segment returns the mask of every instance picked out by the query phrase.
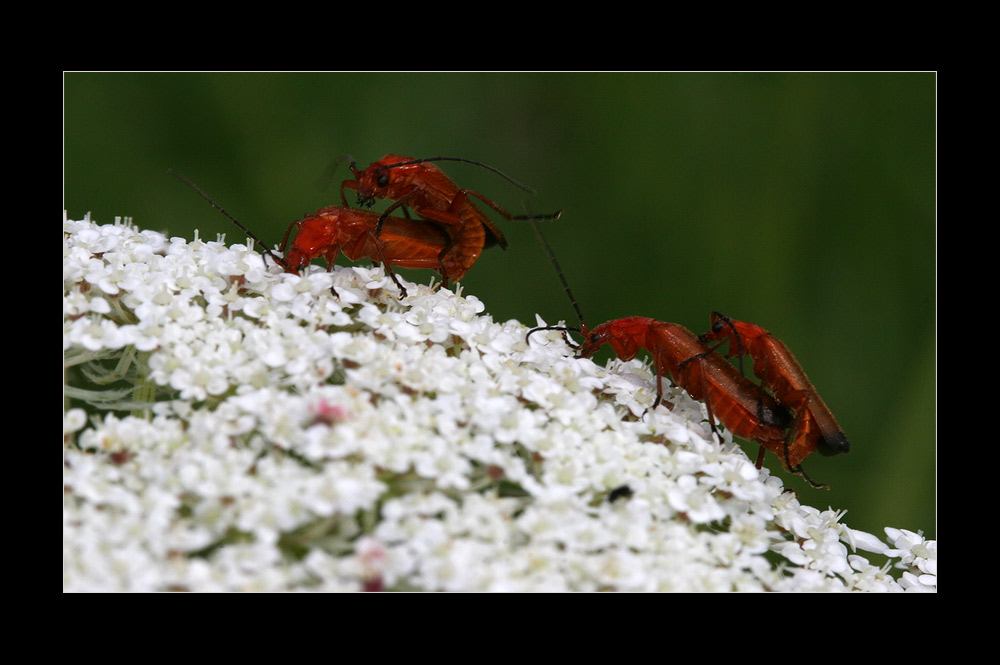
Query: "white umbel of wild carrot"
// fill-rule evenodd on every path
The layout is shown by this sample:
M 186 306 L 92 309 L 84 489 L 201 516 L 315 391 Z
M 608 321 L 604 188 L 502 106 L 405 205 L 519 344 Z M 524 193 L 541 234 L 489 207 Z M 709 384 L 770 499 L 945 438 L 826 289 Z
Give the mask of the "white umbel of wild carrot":
M 69 591 L 243 590 L 710 591 L 936 590 L 936 543 L 907 530 L 887 529 L 888 542 L 847 527 L 839 511 L 814 509 L 783 489 L 781 480 L 755 467 L 738 446 L 712 440 L 702 406 L 676 391 L 667 396 L 673 406 L 647 413 L 656 392 L 649 369 L 637 361 L 600 366 L 575 358 L 557 333 L 538 334 L 525 344 L 525 324 L 494 321 L 475 297 L 411 284 L 404 302 L 381 268 L 311 268 L 301 275 L 283 274 L 246 246 L 167 237 L 120 222 L 110 225 L 64 219 L 64 357 L 66 368 L 64 435 L 64 588 Z M 889 558 L 883 567 L 869 562 L 858 550 Z

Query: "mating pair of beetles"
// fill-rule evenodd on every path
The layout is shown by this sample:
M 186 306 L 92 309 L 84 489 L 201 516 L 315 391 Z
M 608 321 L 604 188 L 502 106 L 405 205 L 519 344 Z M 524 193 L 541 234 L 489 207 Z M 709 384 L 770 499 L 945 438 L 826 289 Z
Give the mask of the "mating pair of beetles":
M 828 487 L 810 480 L 800 465 L 813 451 L 828 456 L 850 451 L 847 438 L 787 346 L 761 327 L 712 312 L 709 332 L 699 336 L 680 325 L 642 317 L 625 317 L 588 329 L 571 295 L 581 328 L 550 326 L 532 329 L 527 337 L 540 330 L 576 331 L 585 338 L 576 357 L 589 358 L 607 343 L 622 361 L 632 360 L 642 348 L 650 353 L 657 375 L 657 393 L 653 409 L 662 401 L 662 382 L 664 375 L 706 405 L 710 427 L 720 440 L 716 420 L 739 437 L 761 444 L 755 467 L 760 468 L 767 449 L 776 454 L 787 470 L 799 474 L 813 487 Z M 367 257 L 382 264 L 405 298 L 407 292 L 393 271 L 393 267 L 433 269 L 441 275 L 444 286 L 451 280 L 460 280 L 487 247 L 508 245 L 504 235 L 473 201 L 477 199 L 508 220 L 555 220 L 562 214 L 515 216 L 478 192 L 461 188 L 432 162 L 457 161 L 484 167 L 530 193 L 534 191 L 494 168 L 475 161 L 452 157 L 415 158 L 387 155 L 362 170 L 346 155 L 353 178 L 341 182 L 341 206 L 328 206 L 289 225 L 276 256 L 256 236 L 182 175 L 173 173 L 212 204 L 264 248 L 265 254 L 288 272 L 296 273 L 321 256 L 331 269 L 340 251 L 353 262 Z M 743 356 L 749 356 L 760 385 L 749 380 L 742 371 Z M 715 350 L 728 341 L 727 357 L 740 359 L 739 371 Z M 368 210 L 378 198 L 393 201 L 384 213 Z M 347 206 L 346 189 L 356 190 L 358 209 Z M 560 270 L 556 270 L 568 294 L 569 289 Z M 293 229 L 297 232 L 286 254 L 289 239 Z M 401 207 L 405 217 L 390 216 Z M 555 265 L 550 247 L 545 247 Z

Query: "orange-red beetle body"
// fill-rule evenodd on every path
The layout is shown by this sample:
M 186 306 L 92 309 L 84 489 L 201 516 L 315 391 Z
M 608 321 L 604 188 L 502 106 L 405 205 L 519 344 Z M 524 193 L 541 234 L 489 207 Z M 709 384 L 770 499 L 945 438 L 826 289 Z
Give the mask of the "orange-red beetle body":
M 512 216 L 493 202 L 475 191 L 461 188 L 433 163 L 397 155 L 387 155 L 359 172 L 352 162 L 351 169 L 356 179 L 344 181 L 341 186 L 342 203 L 347 206 L 345 188 L 357 190 L 358 204 L 369 206 L 377 199 L 389 199 L 394 201 L 387 213 L 404 204 L 421 217 L 442 224 L 459 227 L 483 227 L 484 248 L 497 244 L 504 248 L 508 247 L 506 239 L 496 226 L 468 197 L 475 196 L 509 220 Z
M 711 318 L 711 330 L 700 338 L 704 341 L 729 340 L 728 357 L 739 357 L 745 354 L 753 359 L 754 372 L 760 380 L 763 387 L 771 391 L 777 401 L 793 413 L 794 417 L 786 444 L 777 449 L 767 446 L 780 457 L 787 468 L 795 468 L 815 450 L 826 456 L 848 452 L 850 447 L 847 439 L 832 413 L 820 397 L 800 365 L 785 344 L 758 325 L 731 319 L 714 311 Z
M 445 285 L 451 280 L 460 280 L 481 253 L 482 241 L 474 229 L 455 240 L 451 238 L 451 228 L 423 221 L 392 217 L 385 218 L 381 235 L 376 238 L 376 230 L 380 215 L 373 212 L 331 205 L 290 224 L 280 248 L 284 252 L 293 229 L 298 230 L 283 261 L 286 272 L 298 272 L 314 258 L 323 258 L 331 267 L 341 251 L 352 262 L 368 257 L 387 266 L 390 273 L 393 267 L 433 269 L 439 272 Z
M 769 446 L 780 446 L 784 438 L 784 429 L 791 422 L 788 412 L 769 395 L 739 373 L 734 367 L 701 343 L 696 335 L 682 326 L 643 317 L 627 317 L 602 324 L 591 330 L 583 329 L 584 342 L 577 357 L 590 357 L 607 343 L 621 360 L 628 361 L 635 357 L 641 347 L 651 354 L 657 376 L 657 405 L 662 397 L 662 377 L 667 376 L 696 400 L 705 402 L 713 430 L 713 417 L 739 437 Z

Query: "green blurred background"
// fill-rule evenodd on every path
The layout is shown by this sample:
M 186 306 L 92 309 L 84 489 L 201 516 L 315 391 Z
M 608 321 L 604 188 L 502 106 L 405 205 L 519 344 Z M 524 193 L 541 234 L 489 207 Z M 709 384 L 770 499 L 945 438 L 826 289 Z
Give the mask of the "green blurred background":
M 166 171 L 171 167 L 185 174 L 265 240 L 277 244 L 289 222 L 338 200 L 344 165 L 324 190 L 316 184 L 337 154 L 351 153 L 361 167 L 389 153 L 417 157 L 460 156 L 488 163 L 538 190 L 526 203 L 532 212 L 566 211 L 544 227 L 590 326 L 621 316 L 640 315 L 683 324 L 695 332 L 705 332 L 712 309 L 761 324 L 790 345 L 853 444 L 849 455 L 807 460 L 810 476 L 833 485 L 831 492 L 809 489 L 799 478 L 788 481 L 806 504 L 847 509 L 846 524 L 879 535 L 887 525 L 936 535 L 936 79 L 933 73 L 663 74 L 576 73 L 506 74 L 335 73 L 331 74 L 68 74 L 64 75 L 65 208 L 72 219 L 90 212 L 99 224 L 130 215 L 138 226 L 190 239 L 197 227 L 203 239 L 244 242 L 242 232 Z M 488 249 L 462 282 L 465 292 L 481 299 L 494 319 L 577 323 L 568 302 L 529 225 L 495 218 L 510 242 L 509 250 Z M 450 177 L 518 213 L 525 209 L 525 194 L 484 169 L 461 164 L 443 164 Z M 402 271 L 407 278 L 427 284 L 429 271 Z

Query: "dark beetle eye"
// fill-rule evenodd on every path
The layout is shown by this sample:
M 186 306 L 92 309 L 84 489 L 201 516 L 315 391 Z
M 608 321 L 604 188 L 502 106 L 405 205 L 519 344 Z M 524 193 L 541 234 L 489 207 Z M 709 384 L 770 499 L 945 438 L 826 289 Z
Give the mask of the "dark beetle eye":
M 600 340 L 600 335 L 598 334 L 594 334 L 589 337 L 590 343 L 595 344 L 599 342 Z
M 380 187 L 386 187 L 389 181 L 389 177 L 387 173 L 383 173 L 378 176 L 377 181 L 377 185 Z
M 723 323 L 720 321 L 716 321 L 712 326 L 712 331 L 713 333 L 717 333 L 721 331 L 723 327 Z

